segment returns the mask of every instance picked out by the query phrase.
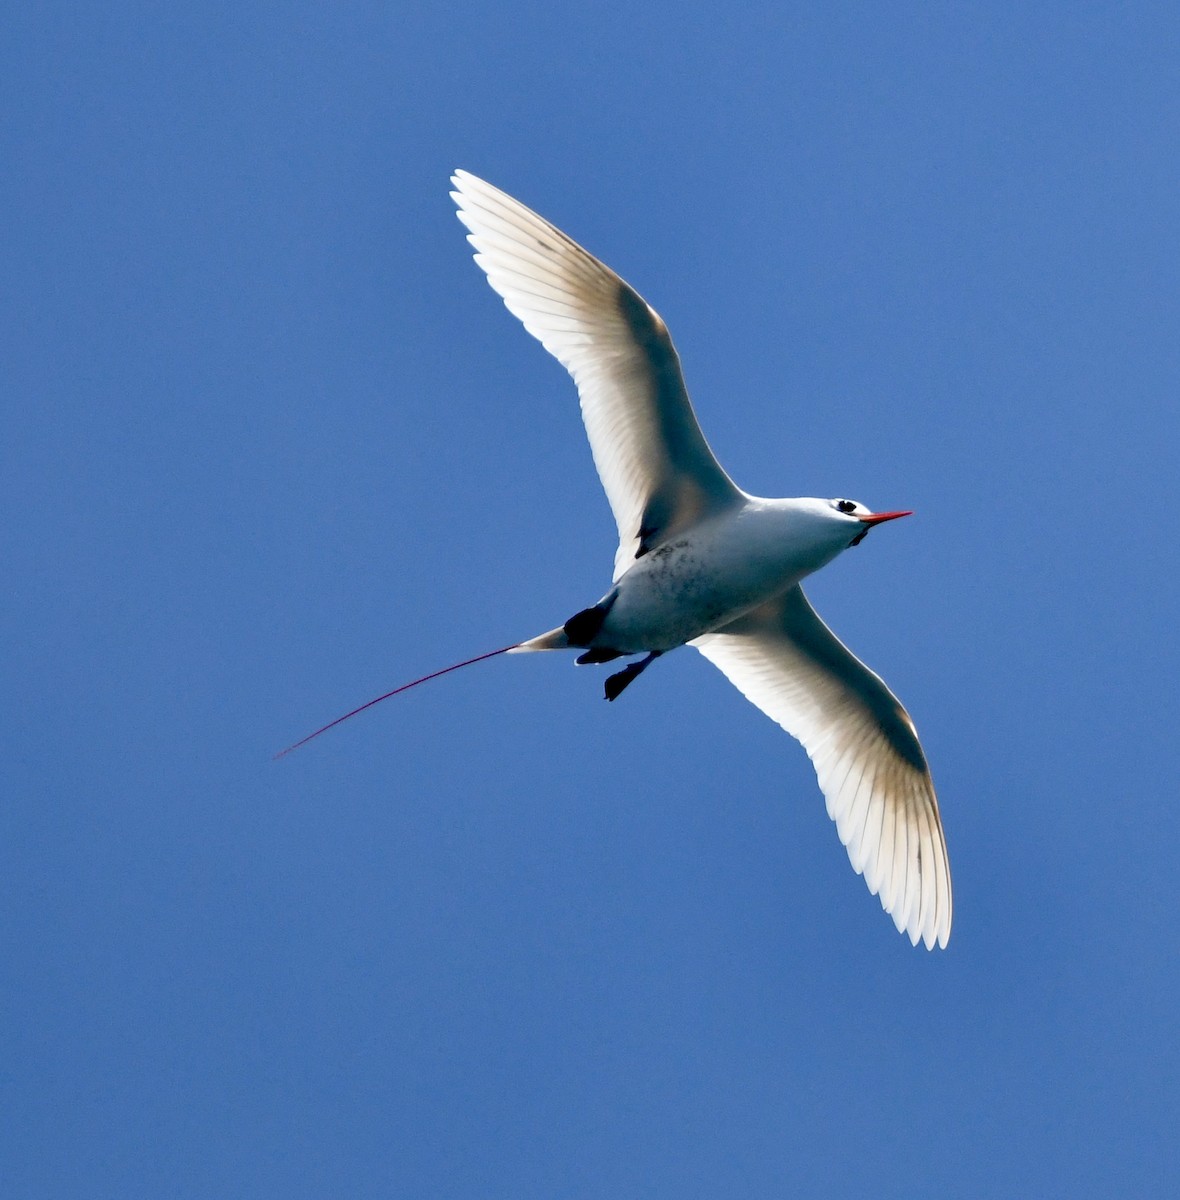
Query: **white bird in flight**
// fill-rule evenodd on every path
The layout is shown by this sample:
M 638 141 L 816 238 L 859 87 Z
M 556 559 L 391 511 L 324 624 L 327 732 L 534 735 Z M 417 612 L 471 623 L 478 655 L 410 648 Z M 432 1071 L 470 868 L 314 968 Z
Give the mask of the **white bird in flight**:
M 814 766 L 828 809 L 854 868 L 912 943 L 946 947 L 951 928 L 952 896 L 946 845 L 932 779 L 911 718 L 887 686 L 840 642 L 812 609 L 799 584 L 875 527 L 909 512 L 874 513 L 850 499 L 767 499 L 749 495 L 736 486 L 715 458 L 699 427 L 666 325 L 634 289 L 565 234 L 514 198 L 465 171 L 455 172 L 453 197 L 479 265 L 508 308 L 574 378 L 593 457 L 619 530 L 612 585 L 598 601 L 547 633 L 444 669 L 378 697 L 294 744 L 293 749 L 349 717 L 399 692 L 461 667 L 504 653 L 578 649 L 577 663 L 604 663 L 628 655 L 645 655 L 606 679 L 606 699 L 613 700 L 658 657 L 687 643 L 713 662 L 748 699 L 802 743 Z

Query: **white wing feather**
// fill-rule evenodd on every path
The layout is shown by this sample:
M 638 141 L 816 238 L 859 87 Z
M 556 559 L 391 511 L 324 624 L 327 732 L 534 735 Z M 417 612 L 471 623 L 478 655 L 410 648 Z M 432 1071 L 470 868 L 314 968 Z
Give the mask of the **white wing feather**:
M 615 566 L 616 579 L 645 551 L 709 513 L 741 501 L 742 495 L 717 462 L 702 435 L 684 385 L 679 360 L 662 319 L 621 278 L 544 219 L 500 190 L 461 170 L 452 177 L 459 218 L 469 230 L 468 240 L 477 251 L 475 259 L 508 308 L 570 373 L 576 384 L 595 463 L 618 526 L 619 544 Z
M 946 846 L 931 776 L 909 715 L 881 680 L 844 647 L 813 610 L 797 586 L 777 600 L 693 643 L 749 700 L 800 741 L 811 758 L 832 819 L 853 866 L 915 946 L 921 937 L 928 949 L 947 944 L 952 922 L 952 894 Z

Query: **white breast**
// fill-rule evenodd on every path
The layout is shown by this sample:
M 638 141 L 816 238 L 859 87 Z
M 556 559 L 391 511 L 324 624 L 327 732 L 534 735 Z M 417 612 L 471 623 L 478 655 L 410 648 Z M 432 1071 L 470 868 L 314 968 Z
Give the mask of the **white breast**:
M 724 625 L 789 588 L 831 559 L 834 552 L 827 545 L 815 545 L 785 502 L 750 500 L 739 509 L 705 522 L 679 537 L 674 537 L 640 559 L 619 579 L 615 600 L 595 644 L 631 653 L 655 650 L 669 650 Z

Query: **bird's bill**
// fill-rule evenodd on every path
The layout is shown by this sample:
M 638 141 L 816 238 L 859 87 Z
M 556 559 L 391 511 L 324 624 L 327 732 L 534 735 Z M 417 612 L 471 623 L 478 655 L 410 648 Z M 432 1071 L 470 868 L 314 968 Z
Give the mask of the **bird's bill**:
M 863 524 L 870 527 L 881 523 L 906 516 L 913 515 L 913 510 L 907 510 L 903 511 L 895 511 L 865 515 L 859 518 Z

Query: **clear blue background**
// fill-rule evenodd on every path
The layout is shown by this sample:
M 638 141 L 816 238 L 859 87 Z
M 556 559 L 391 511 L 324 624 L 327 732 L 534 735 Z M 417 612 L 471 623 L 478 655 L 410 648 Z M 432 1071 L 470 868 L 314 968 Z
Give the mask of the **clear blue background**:
M 9 10 L 0 58 L 3 720 L 2 1185 L 7 1197 L 826 1197 L 1176 1195 L 1180 1093 L 1177 1029 L 1177 398 L 1180 381 L 1180 18 L 1173 4 L 746 5 L 595 4 L 39 5 Z M 496 660 L 391 702 L 276 764 L 274 750 L 401 680 L 555 625 L 605 589 L 614 540 L 566 376 L 507 314 L 473 265 L 446 191 L 455 165 L 483 175 L 548 215 L 630 279 L 671 324 L 707 436 L 741 485 L 763 494 L 845 495 L 919 516 L 880 531 L 814 581 L 812 599 L 840 634 L 896 688 L 916 718 L 939 784 L 956 888 L 956 925 L 947 953 L 911 949 L 849 869 L 802 751 L 690 650 L 662 661 L 615 706 L 601 701 L 602 673 L 557 657 Z

